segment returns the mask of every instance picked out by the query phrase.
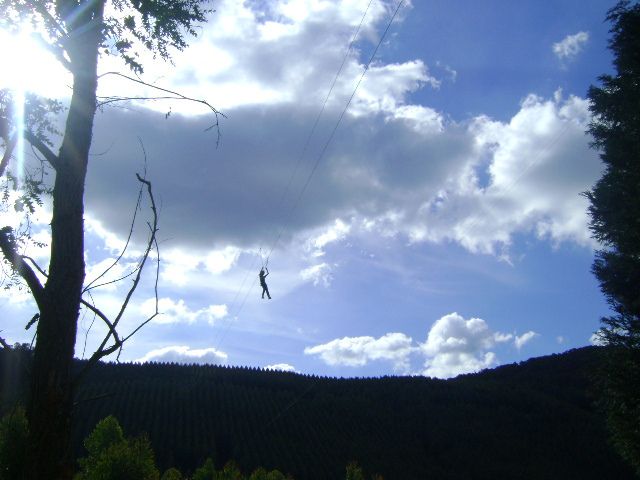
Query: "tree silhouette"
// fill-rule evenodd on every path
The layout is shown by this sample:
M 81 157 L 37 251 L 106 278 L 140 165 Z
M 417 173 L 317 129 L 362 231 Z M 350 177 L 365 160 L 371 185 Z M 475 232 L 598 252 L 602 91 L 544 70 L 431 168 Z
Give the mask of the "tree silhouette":
M 584 195 L 589 199 L 590 229 L 603 248 L 597 251 L 592 270 L 599 281 L 601 289 L 615 314 L 601 319 L 602 326 L 599 335 L 603 343 L 611 347 L 608 351 L 607 360 L 601 371 L 602 403 L 605 408 L 614 443 L 622 454 L 640 474 L 640 349 L 640 61 L 640 5 L 622 1 L 609 11 L 607 19 L 612 23 L 609 47 L 614 54 L 615 76 L 605 75 L 600 77 L 601 87 L 592 86 L 588 92 L 593 118 L 589 131 L 594 138 L 593 145 L 599 152 L 605 167 L 603 175 L 592 189 Z
M 116 326 L 134 291 L 129 290 L 117 318 L 111 319 L 83 298 L 85 274 L 84 251 L 84 205 L 85 183 L 95 115 L 101 99 L 97 98 L 98 62 L 101 55 L 118 55 L 137 75 L 144 71 L 138 55 L 145 48 L 161 59 L 170 59 L 171 50 L 182 50 L 187 46 L 185 35 L 196 35 L 195 26 L 205 21 L 208 10 L 202 6 L 207 0 L 0 0 L 0 17 L 8 28 L 18 32 L 24 23 L 38 26 L 40 39 L 73 77 L 72 92 L 58 153 L 53 152 L 48 136 L 55 133 L 46 114 L 60 108 L 59 104 L 33 101 L 24 126 L 14 124 L 8 95 L 4 92 L 0 98 L 0 133 L 4 146 L 0 174 L 9 175 L 6 167 L 12 159 L 17 137 L 22 135 L 41 156 L 43 164 L 52 169 L 56 177 L 50 192 L 52 197 L 51 240 L 48 269 L 42 268 L 19 253 L 21 236 L 9 227 L 0 228 L 0 248 L 15 273 L 26 283 L 37 305 L 38 313 L 33 319 L 37 326 L 27 412 L 29 427 L 30 460 L 27 475 L 33 479 L 70 479 L 72 474 L 70 437 L 73 394 L 78 379 L 72 376 L 72 367 L 80 306 L 90 309 L 106 326 L 109 333 L 92 357 L 89 366 L 102 357 L 118 350 L 126 338 L 118 335 Z M 37 178 L 23 186 L 22 196 L 28 207 L 46 192 Z M 155 231 L 152 225 L 147 253 L 155 242 Z M 141 183 L 151 193 L 151 183 L 139 176 Z M 174 92 L 164 91 L 169 97 L 186 99 Z M 120 101 L 125 97 L 102 99 L 106 102 Z M 136 275 L 140 274 L 146 255 L 141 262 Z M 33 212 L 27 207 L 25 214 Z

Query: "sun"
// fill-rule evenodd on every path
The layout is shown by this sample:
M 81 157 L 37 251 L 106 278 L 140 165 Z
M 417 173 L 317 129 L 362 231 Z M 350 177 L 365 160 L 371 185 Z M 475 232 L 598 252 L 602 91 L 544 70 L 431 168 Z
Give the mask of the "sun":
M 56 59 L 53 55 L 38 43 L 32 31 L 27 27 L 23 27 L 18 33 L 10 33 L 0 28 L 0 57 L 3 65 L 0 77 L 0 88 L 12 90 L 19 95 L 30 93 L 49 98 L 62 99 L 69 97 L 71 92 L 72 77 Z

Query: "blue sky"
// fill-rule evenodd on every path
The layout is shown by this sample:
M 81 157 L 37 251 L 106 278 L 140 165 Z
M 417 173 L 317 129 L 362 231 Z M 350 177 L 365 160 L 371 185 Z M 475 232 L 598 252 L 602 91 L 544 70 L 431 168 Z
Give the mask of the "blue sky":
M 160 314 L 124 347 L 120 360 L 203 362 L 278 368 L 328 376 L 365 376 L 411 374 L 446 377 L 587 345 L 607 307 L 590 270 L 595 245 L 587 231 L 586 200 L 579 195 L 598 179 L 602 167 L 584 132 L 589 120 L 586 89 L 611 68 L 605 12 L 616 2 L 413 1 L 404 3 L 333 139 L 328 139 L 397 3 L 373 0 L 358 37 L 306 150 L 304 145 L 368 1 L 275 0 L 268 2 L 214 1 L 215 13 L 188 50 L 175 55 L 175 66 L 146 59 L 145 79 L 208 101 L 225 113 L 219 147 L 214 134 L 202 132 L 212 122 L 211 114 L 186 103 L 125 104 L 97 115 L 87 189 L 87 279 L 94 278 L 123 245 L 137 193 L 134 173 L 144 167 L 138 136 L 146 146 L 148 174 L 161 204 Z M 68 78 L 43 56 L 48 81 L 36 82 L 16 52 L 4 51 L 16 64 L 14 77 L 4 79 L 5 86 L 66 98 Z M 11 342 L 31 340 L 23 326 L 36 310 L 25 292 L 2 292 L 2 336 Z M 145 318 L 154 299 L 150 271 L 123 324 L 124 332 Z M 78 356 L 97 344 L 104 332 L 84 311 L 79 325 Z M 104 312 L 114 312 L 127 286 L 110 285 L 93 293 Z M 98 87 L 101 95 L 148 93 L 107 75 Z M 261 300 L 257 270 L 270 249 L 268 280 L 273 300 Z M 46 205 L 33 226 L 37 235 L 46 242 L 48 217 Z M 123 70 L 113 58 L 102 58 L 101 71 Z M 4 224 L 19 224 L 15 212 L 5 211 Z M 121 270 L 134 265 L 137 242 Z M 45 249 L 29 252 L 46 264 Z M 316 160 L 319 166 L 300 195 Z

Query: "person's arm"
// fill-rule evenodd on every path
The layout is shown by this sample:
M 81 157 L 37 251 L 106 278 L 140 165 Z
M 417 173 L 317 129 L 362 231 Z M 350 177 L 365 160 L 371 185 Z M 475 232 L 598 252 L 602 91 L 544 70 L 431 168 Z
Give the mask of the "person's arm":
M 266 272 L 265 277 L 269 275 L 269 271 L 268 268 L 265 267 Z

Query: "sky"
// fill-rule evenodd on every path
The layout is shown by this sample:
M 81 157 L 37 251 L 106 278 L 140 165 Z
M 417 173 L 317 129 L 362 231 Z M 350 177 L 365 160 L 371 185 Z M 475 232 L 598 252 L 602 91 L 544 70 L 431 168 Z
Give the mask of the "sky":
M 590 238 L 584 193 L 598 180 L 603 167 L 585 132 L 590 120 L 586 92 L 601 74 L 612 72 L 605 15 L 615 1 L 461 1 L 419 0 L 404 1 L 383 37 L 398 4 L 397 0 L 217 0 L 207 22 L 185 52 L 175 52 L 173 65 L 143 54 L 144 81 L 209 103 L 225 115 L 215 129 L 216 116 L 201 104 L 186 101 L 118 102 L 104 106 L 96 116 L 85 199 L 87 286 L 104 271 L 123 250 L 138 196 L 137 171 L 151 180 L 160 212 L 158 297 L 160 314 L 125 344 L 119 361 L 205 363 L 268 368 L 333 377 L 416 375 L 445 378 L 589 345 L 608 307 L 590 270 L 597 244 Z M 16 37 L 0 30 L 0 55 L 8 61 L 0 86 L 68 100 L 70 79 L 25 33 Z M 0 290 L 1 336 L 9 342 L 31 342 L 34 332 L 23 327 L 37 310 L 27 291 L 16 289 Z M 151 262 L 121 324 L 123 335 L 153 314 L 155 265 Z M 115 279 L 131 270 L 143 249 L 150 207 L 143 197 L 134 234 L 120 264 L 101 280 Z M 77 357 L 88 357 L 106 333 L 98 320 L 82 309 L 78 326 Z M 159 95 L 156 91 L 109 73 L 101 77 L 98 93 L 103 97 Z M 128 279 L 92 289 L 92 302 L 114 317 L 132 281 Z M 50 216 L 47 202 L 32 220 L 33 236 L 47 244 Z M 262 299 L 257 273 L 266 262 L 271 300 Z M 100 73 L 128 71 L 113 57 L 101 58 Z M 19 213 L 5 205 L 0 215 L 3 225 L 19 226 Z M 47 248 L 29 247 L 27 253 L 46 266 Z M 31 149 L 24 147 L 25 163 L 35 162 Z

